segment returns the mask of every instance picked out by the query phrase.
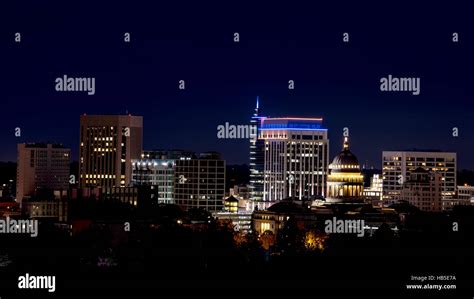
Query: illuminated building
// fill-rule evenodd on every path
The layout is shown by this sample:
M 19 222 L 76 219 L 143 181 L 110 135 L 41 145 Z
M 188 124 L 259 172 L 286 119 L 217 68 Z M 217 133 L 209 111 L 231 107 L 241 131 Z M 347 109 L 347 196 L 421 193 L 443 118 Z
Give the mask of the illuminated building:
M 400 194 L 403 184 L 410 176 L 411 172 L 420 167 L 426 170 L 436 172 L 441 174 L 442 186 L 442 198 L 450 198 L 456 195 L 456 173 L 457 169 L 456 162 L 456 153 L 451 152 L 429 151 L 383 151 L 382 159 L 383 175 L 383 199 L 386 204 L 390 204 L 395 202 L 400 199 Z
M 285 223 L 292 217 L 298 228 L 304 230 L 305 227 L 314 227 L 317 221 L 317 214 L 313 212 L 308 208 L 304 206 L 303 202 L 287 198 L 271 206 L 266 210 L 257 210 L 252 213 L 252 228 L 259 236 L 268 231 L 276 236 L 280 230 L 284 227 Z
M 467 186 L 457 186 L 457 194 L 459 199 L 474 200 L 474 186 L 469 186 L 465 185 Z
M 264 117 L 260 115 L 261 112 L 259 106 L 259 99 L 257 96 L 257 101 L 255 111 L 250 121 L 251 125 L 256 127 L 256 130 L 250 130 L 251 132 L 255 132 L 258 134 L 251 135 L 250 142 L 250 161 L 249 165 L 250 171 L 250 201 L 256 203 L 261 202 L 263 198 L 264 184 L 264 140 L 259 137 L 260 133 L 261 125 L 263 121 Z
M 175 203 L 186 210 L 192 208 L 202 208 L 211 212 L 222 211 L 225 192 L 225 162 L 218 153 L 211 152 L 209 153 L 201 153 L 198 158 L 185 158 L 176 160 L 175 174 L 174 195 Z
M 70 149 L 66 148 L 62 145 L 58 144 L 52 144 L 35 143 L 31 144 L 18 144 L 17 177 L 16 201 L 21 204 L 25 197 L 29 197 L 35 194 L 37 190 L 41 189 L 58 190 L 66 190 L 69 188 L 70 156 Z
M 359 162 L 357 158 L 349 149 L 349 142 L 348 137 L 344 137 L 343 150 L 337 155 L 335 157 L 329 166 L 330 172 L 328 176 L 327 183 L 328 188 L 326 202 L 331 203 L 345 203 L 362 202 L 363 182 L 364 179 L 361 173 Z
M 366 201 L 371 203 L 374 205 L 380 205 L 382 200 L 383 188 L 383 182 L 382 178 L 380 174 L 375 174 L 371 177 L 370 186 L 371 187 L 364 188 L 363 192 L 363 196 Z
M 174 188 L 176 176 L 175 175 L 176 161 L 197 158 L 194 152 L 174 149 L 176 150 L 162 150 L 144 151 L 141 155 L 142 159 L 132 159 L 132 185 L 137 186 L 153 186 L 157 191 L 158 197 L 154 200 L 160 204 L 174 204 Z
M 219 212 L 214 212 L 213 215 L 219 222 L 223 223 L 231 221 L 235 231 L 239 231 L 245 233 L 251 230 L 251 226 L 252 212 L 248 211 L 244 208 L 240 207 L 240 199 L 233 195 L 232 195 L 224 200 L 224 206 L 223 211 Z
M 455 206 L 461 205 L 465 206 L 470 205 L 474 205 L 474 186 L 471 186 L 465 185 L 463 186 L 457 186 L 457 196 L 454 198 L 443 198 L 442 200 L 443 210 L 450 210 Z
M 174 204 L 175 163 L 175 160 L 147 159 L 134 159 L 132 162 L 132 186 L 141 186 L 148 185 L 153 186 L 157 189 L 158 195 L 156 199 L 157 203 L 164 204 Z
M 171 160 L 188 159 L 195 158 L 195 152 L 178 149 L 164 150 L 166 149 L 156 149 L 154 150 L 144 150 L 141 155 L 142 160 L 143 159 L 150 159 L 167 160 Z
M 241 200 L 245 201 L 249 202 L 248 201 L 250 197 L 250 191 L 251 189 L 249 185 L 243 184 L 241 185 L 234 185 L 229 191 L 229 195 L 233 195 Z
M 325 194 L 325 185 L 328 168 L 328 148 L 327 129 L 322 128 L 322 118 L 288 118 L 266 118 L 262 120 L 261 137 L 264 141 L 264 188 L 263 201 L 257 204 L 259 209 L 265 209 L 272 204 L 285 198 L 292 197 L 299 199 L 317 197 Z
M 437 172 L 430 172 L 420 167 L 410 172 L 409 178 L 403 183 L 401 191 L 400 198 L 408 202 L 422 211 L 433 212 L 441 212 L 442 208 L 442 189 L 443 183 L 441 174 Z
M 121 115 L 82 115 L 80 118 L 80 149 L 79 154 L 80 158 L 79 165 L 80 172 L 79 183 L 81 188 L 98 186 L 101 187 L 122 187 L 127 186 L 131 183 L 132 165 L 131 160 L 140 158 L 142 148 L 143 120 L 141 116 Z
M 224 211 L 232 213 L 236 213 L 238 211 L 239 207 L 239 200 L 233 196 L 231 196 L 224 200 Z

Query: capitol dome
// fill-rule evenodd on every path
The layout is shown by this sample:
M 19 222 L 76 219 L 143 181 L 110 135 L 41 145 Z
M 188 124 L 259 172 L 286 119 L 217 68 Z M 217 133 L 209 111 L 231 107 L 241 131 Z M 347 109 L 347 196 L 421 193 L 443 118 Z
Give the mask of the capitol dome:
M 343 150 L 339 154 L 335 156 L 332 162 L 329 166 L 329 169 L 331 169 L 331 172 L 350 172 L 359 171 L 360 167 L 359 162 L 357 158 L 349 149 L 349 144 L 348 139 L 346 136 L 344 140 Z
M 363 188 L 363 175 L 361 174 L 359 162 L 357 158 L 349 149 L 349 142 L 347 137 L 344 137 L 343 149 L 339 154 L 334 157 L 333 161 L 329 166 L 330 173 L 329 173 L 327 181 L 327 194 L 326 201 L 330 203 L 351 203 L 360 202 L 362 198 L 361 199 Z

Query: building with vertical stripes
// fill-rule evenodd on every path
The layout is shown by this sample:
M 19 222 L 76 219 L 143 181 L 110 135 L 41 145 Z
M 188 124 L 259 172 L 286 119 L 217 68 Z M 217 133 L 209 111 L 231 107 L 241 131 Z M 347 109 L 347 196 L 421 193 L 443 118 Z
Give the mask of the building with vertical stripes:
M 123 187 L 127 186 L 131 183 L 132 165 L 131 160 L 140 158 L 142 149 L 143 120 L 141 116 L 123 115 L 82 115 L 80 118 L 80 136 L 79 167 L 80 171 L 79 184 L 80 188 L 91 187 Z
M 329 143 L 326 129 L 322 125 L 322 118 L 298 118 L 286 117 L 282 118 L 264 118 L 260 131 L 261 137 L 264 141 L 264 191 L 262 200 L 258 205 L 259 209 L 266 208 L 278 201 L 291 197 L 299 199 L 309 199 L 325 195 L 328 170 L 328 164 Z
M 36 194 L 39 189 L 48 189 L 54 191 L 66 191 L 69 187 L 70 149 L 60 144 L 30 143 L 27 144 L 23 143 L 18 145 L 17 175 L 16 190 L 16 201 L 21 204 L 26 197 L 30 197 Z
M 254 203 L 257 202 L 261 202 L 263 198 L 264 184 L 264 141 L 260 135 L 260 131 L 262 123 L 265 117 L 261 116 L 261 113 L 259 105 L 259 98 L 257 97 L 256 107 L 253 115 L 250 122 L 252 127 L 253 125 L 257 130 L 250 130 L 256 132 L 256 134 L 252 134 L 250 140 L 250 160 L 249 164 L 250 172 L 250 201 Z
M 457 162 L 456 153 L 452 152 L 446 152 L 430 150 L 429 151 L 415 150 L 409 151 L 383 151 L 382 155 L 383 179 L 383 200 L 387 205 L 395 202 L 401 199 L 401 192 L 403 185 L 410 176 L 413 171 L 420 168 L 441 174 L 442 193 L 442 198 L 445 199 L 454 197 L 456 193 L 456 188 Z

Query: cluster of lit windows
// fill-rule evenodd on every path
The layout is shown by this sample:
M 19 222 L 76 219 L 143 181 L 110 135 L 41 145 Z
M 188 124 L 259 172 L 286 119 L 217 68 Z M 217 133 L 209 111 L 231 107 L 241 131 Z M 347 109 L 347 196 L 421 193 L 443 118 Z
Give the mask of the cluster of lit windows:
M 261 223 L 261 227 L 260 228 L 261 232 L 264 232 L 271 229 L 272 227 L 273 229 L 273 225 L 272 225 L 269 223 L 263 222 L 265 223 Z
M 330 167 L 330 169 L 358 169 L 360 168 L 359 165 L 342 164 L 331 164 Z
M 94 137 L 94 141 L 113 141 L 113 137 Z
M 362 185 L 343 185 L 345 186 L 330 185 L 328 189 L 328 197 L 332 198 L 345 197 L 359 197 L 363 190 L 363 189 Z
M 335 173 L 328 175 L 328 181 L 341 182 L 353 182 L 358 183 L 363 182 L 363 175 L 359 174 L 336 173 Z
M 107 178 L 115 179 L 116 177 L 116 175 L 100 174 L 102 175 L 96 174 L 87 174 L 86 173 L 85 178 L 104 178 L 109 179 Z M 124 178 L 124 175 L 122 175 L 121 178 Z M 82 174 L 81 177 L 82 179 Z
M 111 149 L 113 148 L 108 149 L 110 148 L 94 148 L 94 150 L 92 151 L 97 152 L 111 152 L 116 151 L 116 148 Z

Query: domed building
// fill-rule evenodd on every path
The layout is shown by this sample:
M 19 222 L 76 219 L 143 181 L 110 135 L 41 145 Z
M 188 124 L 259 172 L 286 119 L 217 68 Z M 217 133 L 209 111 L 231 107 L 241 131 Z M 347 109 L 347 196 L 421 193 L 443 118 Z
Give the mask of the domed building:
M 359 162 L 357 158 L 349 149 L 349 142 L 348 137 L 344 137 L 343 150 L 337 155 L 335 157 L 329 167 L 329 173 L 327 181 L 327 193 L 326 202 L 331 203 L 358 203 L 362 202 L 363 182 L 363 175 L 361 174 Z

